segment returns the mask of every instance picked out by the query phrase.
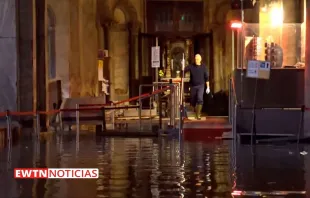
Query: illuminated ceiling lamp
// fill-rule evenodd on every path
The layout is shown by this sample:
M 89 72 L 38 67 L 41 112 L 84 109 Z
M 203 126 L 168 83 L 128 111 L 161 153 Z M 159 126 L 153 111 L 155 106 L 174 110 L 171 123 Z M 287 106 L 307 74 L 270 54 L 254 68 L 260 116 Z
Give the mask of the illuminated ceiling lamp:
M 242 23 L 239 21 L 232 21 L 230 27 L 233 29 L 241 29 L 242 27 Z

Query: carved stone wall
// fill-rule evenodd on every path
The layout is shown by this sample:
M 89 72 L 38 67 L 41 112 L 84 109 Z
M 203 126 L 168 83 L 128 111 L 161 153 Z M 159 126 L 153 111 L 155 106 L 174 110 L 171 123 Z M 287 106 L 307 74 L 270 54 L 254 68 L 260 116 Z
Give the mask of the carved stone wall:
M 132 24 L 137 24 L 138 18 L 136 10 L 131 1 L 127 0 L 118 0 L 113 5 L 113 15 L 112 24 L 108 24 L 109 36 L 109 53 L 110 59 L 109 63 L 110 71 L 110 80 L 111 100 L 121 100 L 129 98 L 129 84 L 130 74 L 129 70 L 130 64 L 130 60 L 129 43 L 133 43 L 132 40 L 134 38 L 129 38 L 129 32 L 130 28 L 134 29 L 135 25 L 131 28 Z M 135 50 L 134 48 L 130 50 Z
M 66 98 L 70 97 L 70 86 L 69 71 L 70 37 L 70 12 L 66 11 L 70 9 L 70 1 L 66 0 L 59 1 L 51 0 L 47 0 L 47 4 L 50 10 L 54 15 L 54 21 L 55 25 L 54 29 L 55 35 L 54 45 L 55 47 L 55 55 L 56 75 L 56 79 L 61 80 L 62 88 L 62 98 Z
M 1 90 L 0 95 L 0 111 L 4 111 L 8 109 L 12 110 L 16 110 L 17 104 L 17 85 L 16 87 L 17 81 L 17 51 L 16 22 L 16 0 L 1 0 L 0 7 L 0 71 L 1 69 L 0 76 L 0 86 Z
M 98 19 L 96 13 L 96 0 L 85 0 L 81 2 L 81 20 L 82 18 L 81 27 L 81 53 L 82 59 L 80 71 L 81 73 L 82 89 L 81 96 L 95 96 L 97 92 L 98 86 L 98 76 L 97 55 L 98 51 L 97 22 Z

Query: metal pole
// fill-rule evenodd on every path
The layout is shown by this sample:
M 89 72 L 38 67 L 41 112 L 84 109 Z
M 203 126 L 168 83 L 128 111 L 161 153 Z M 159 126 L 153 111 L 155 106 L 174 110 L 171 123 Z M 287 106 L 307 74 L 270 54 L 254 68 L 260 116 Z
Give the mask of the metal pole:
M 178 112 L 179 112 L 177 107 L 179 107 L 178 98 L 177 94 L 178 90 L 178 89 L 177 85 L 175 85 L 173 86 L 174 90 L 174 113 L 175 111 L 174 115 L 175 119 L 178 118 Z
M 12 143 L 8 144 L 7 157 L 7 170 L 10 170 L 12 166 L 12 144 L 10 144 Z
M 158 105 L 159 113 L 159 129 L 162 129 L 162 99 L 161 94 L 157 97 L 160 97 L 158 98 L 159 104 L 158 102 L 159 107 Z
M 237 49 L 236 56 L 236 62 L 237 68 L 238 68 L 242 67 L 240 65 L 240 59 L 239 61 L 240 57 L 240 45 L 241 47 L 240 42 L 240 33 L 239 28 L 236 32 L 237 34 L 237 38 L 236 45 Z
M 175 127 L 175 103 L 174 98 L 175 100 L 174 93 L 174 86 L 171 85 L 170 88 L 171 86 L 170 93 L 170 125 L 173 127 Z
M 36 113 L 36 134 L 37 138 L 39 138 L 40 128 L 41 130 L 40 123 L 40 115 L 38 111 Z
M 241 62 L 240 61 L 241 69 L 241 80 L 240 84 L 241 82 L 240 93 L 240 105 L 242 105 L 243 101 L 243 78 L 244 74 L 243 67 L 244 60 L 243 59 L 244 55 L 243 57 L 243 50 L 244 46 L 243 41 L 243 32 L 244 16 L 244 8 L 243 4 L 244 2 L 243 0 L 239 0 L 241 1 L 241 21 L 242 25 L 241 28 L 240 45 L 241 43 L 240 50 L 240 54 L 241 58 L 240 56 Z
M 60 129 L 62 132 L 64 128 L 63 127 L 62 113 L 63 112 L 59 112 L 58 114 L 59 120 Z
M 229 84 L 229 121 L 231 125 L 232 123 L 232 97 L 233 99 L 232 94 L 232 80 L 230 77 Z
M 232 28 L 232 73 L 234 71 L 235 67 L 235 62 L 234 57 L 235 59 L 234 55 L 235 57 L 235 50 L 234 43 L 235 45 L 234 41 L 235 43 L 234 38 L 234 31 Z
M 103 107 L 101 108 L 102 116 L 102 131 L 105 132 L 106 130 L 106 122 L 105 111 L 105 107 Z
M 299 126 L 297 137 L 297 144 L 299 144 L 300 140 L 301 133 L 304 132 L 304 126 L 303 128 L 304 124 L 304 117 L 305 109 L 305 105 L 303 105 L 301 109 L 301 116 Z
M 178 122 L 179 126 L 179 142 L 181 145 L 181 141 L 182 129 L 183 124 L 182 121 L 183 123 L 182 109 L 182 105 L 177 106 L 180 107 L 178 109 L 180 117 L 179 115 L 179 124 Z
M 141 132 L 142 128 L 142 121 L 141 118 L 142 120 L 141 116 L 142 112 L 141 113 L 142 109 L 142 100 L 141 96 L 142 92 L 142 85 L 140 85 L 139 88 L 139 108 L 138 112 L 139 118 L 139 128 Z
M 156 66 L 155 71 L 156 75 L 155 76 L 155 80 L 157 84 L 158 81 L 158 69 Z M 156 37 L 156 47 L 158 47 L 158 37 Z
M 112 114 L 111 112 L 112 120 L 112 130 L 115 130 L 115 109 L 112 109 Z M 114 106 L 113 102 L 111 106 L 113 107 Z
M 159 79 L 158 80 L 159 74 L 158 73 L 158 69 L 156 66 L 155 71 L 155 82 L 158 83 Z M 156 47 L 158 47 L 159 46 L 158 41 L 158 37 L 156 37 Z M 158 103 L 158 99 L 157 95 L 155 95 L 155 99 L 156 103 Z M 155 89 L 157 90 L 158 89 L 158 85 L 156 83 Z
M 80 126 L 79 111 L 79 104 L 76 104 L 76 129 L 78 134 L 80 131 Z
M 236 140 L 237 136 L 237 104 L 235 104 L 234 108 L 233 123 L 233 138 L 236 142 L 237 138 Z
M 11 118 L 10 111 L 8 110 L 6 111 L 6 115 L 7 131 L 7 141 L 9 146 L 12 142 L 11 141 L 12 135 L 11 131 L 12 133 L 11 124 Z
M 150 114 L 150 128 L 152 131 L 152 124 L 153 126 L 152 119 L 152 95 L 149 99 L 149 103 L 150 109 L 149 107 L 150 112 L 149 110 Z

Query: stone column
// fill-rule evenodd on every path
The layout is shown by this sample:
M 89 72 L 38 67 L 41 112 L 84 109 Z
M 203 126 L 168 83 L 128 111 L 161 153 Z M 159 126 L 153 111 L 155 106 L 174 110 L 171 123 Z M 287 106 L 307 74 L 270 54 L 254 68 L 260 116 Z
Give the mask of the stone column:
M 47 108 L 47 97 L 46 97 L 48 92 L 47 87 L 47 83 L 46 78 L 47 80 L 46 64 L 47 60 L 46 55 L 46 37 L 47 33 L 46 22 L 47 11 L 46 6 L 46 0 L 35 0 L 35 13 L 36 18 L 35 22 L 36 34 L 36 62 L 35 75 L 34 77 L 36 81 L 34 85 L 36 89 L 36 97 L 34 97 L 34 101 L 36 110 L 43 111 L 49 110 Z M 47 124 L 47 118 L 44 114 L 40 116 L 41 127 L 43 127 L 42 131 L 44 131 Z
M 80 73 L 82 86 L 82 90 L 81 95 L 84 96 L 95 96 L 98 89 L 98 64 L 97 60 L 98 48 L 97 25 L 96 4 L 97 0 L 81 0 L 80 3 L 80 26 L 81 30 L 80 34 L 81 38 L 80 42 L 81 50 L 80 52 L 82 57 L 80 67 Z
M 310 0 L 305 0 L 306 2 L 306 35 L 305 48 L 306 46 L 305 53 L 305 89 L 304 87 L 305 93 L 305 100 L 304 102 L 306 107 L 309 108 L 310 108 L 310 27 Z M 304 123 L 305 135 L 310 135 L 310 111 L 306 111 L 305 114 L 305 119 Z
M 82 36 L 81 31 L 81 24 L 82 22 L 81 17 L 81 13 L 80 0 L 70 0 L 70 31 L 70 43 L 69 68 L 70 90 L 70 97 L 79 97 L 81 94 L 81 89 L 82 85 L 81 81 L 80 66 L 82 61 L 81 50 L 81 40 Z
M 19 108 L 20 111 L 33 111 L 33 81 L 30 79 L 33 79 L 33 47 L 32 49 L 33 44 L 34 22 L 34 15 L 33 17 L 34 5 L 33 0 L 24 0 L 19 2 L 18 10 L 19 14 L 18 13 L 19 18 L 17 19 L 19 35 L 19 43 L 18 45 L 19 49 L 18 66 L 19 74 L 17 82 L 19 99 L 18 98 Z M 33 118 L 28 118 L 31 120 Z
M 301 61 L 297 57 L 298 53 L 297 48 L 297 42 L 300 38 L 300 28 L 299 24 L 295 26 L 296 20 L 296 2 L 294 1 L 283 1 L 284 25 L 283 23 L 282 34 L 282 47 L 284 56 L 283 57 L 283 66 L 286 65 L 295 65 L 297 61 Z
M 138 89 L 136 88 L 139 84 L 138 80 L 139 78 L 139 58 L 138 49 L 139 41 L 138 43 L 139 35 L 139 31 L 140 25 L 138 22 L 135 22 L 131 23 L 130 32 L 131 30 L 130 38 L 131 36 L 131 43 L 130 41 L 131 46 L 129 47 L 130 53 L 131 59 L 130 57 L 131 64 L 129 70 L 130 68 L 130 78 L 131 84 L 130 82 L 131 87 L 129 87 L 131 95 L 129 96 L 131 97 L 136 96 L 140 93 L 138 93 Z
M 129 79 L 129 66 L 128 37 L 128 33 L 127 24 L 114 24 L 109 27 L 109 37 L 110 55 L 111 57 L 109 65 L 110 69 L 110 77 L 111 83 L 110 87 L 111 93 L 111 101 L 127 99 L 129 95 L 129 89 L 128 85 Z
M 310 0 L 304 0 L 305 4 L 306 10 L 305 8 L 306 18 L 306 22 L 305 20 L 306 26 L 306 39 L 305 48 L 306 46 L 305 53 L 305 102 L 305 106 L 310 109 Z M 304 123 L 305 135 L 310 136 L 310 111 L 306 111 Z M 305 157 L 305 166 L 304 164 L 305 170 L 305 178 L 309 178 L 310 174 L 310 170 L 309 165 L 310 167 L 310 162 L 309 155 Z M 305 189 L 307 193 L 307 197 L 310 197 L 310 182 L 306 180 Z
M 7 110 L 7 109 L 12 110 L 16 110 L 17 104 L 17 89 L 16 85 L 17 81 L 17 46 L 16 29 L 17 31 L 16 24 L 16 0 L 1 0 L 0 7 L 0 68 L 0 86 L 1 90 L 0 99 L 0 112 Z

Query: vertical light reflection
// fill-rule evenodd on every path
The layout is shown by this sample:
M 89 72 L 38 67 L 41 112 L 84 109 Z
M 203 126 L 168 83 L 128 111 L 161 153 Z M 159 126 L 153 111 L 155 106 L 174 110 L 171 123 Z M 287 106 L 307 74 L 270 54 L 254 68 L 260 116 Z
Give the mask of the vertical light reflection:
M 222 195 L 226 195 L 230 194 L 231 190 L 231 186 L 230 171 L 230 157 L 229 150 L 227 145 L 220 145 L 216 147 L 216 148 L 213 155 L 213 177 L 216 188 L 212 191 L 216 194 Z
M 110 168 L 109 164 L 110 158 L 110 153 L 106 151 L 110 150 L 109 149 L 109 142 L 105 139 L 101 139 L 97 145 L 97 166 L 99 170 L 99 177 L 96 182 L 97 186 L 96 192 L 97 191 L 96 197 L 99 198 L 109 197 L 108 196 L 108 186 L 107 186 L 109 182 Z
M 183 186 L 184 178 L 184 172 L 181 166 L 180 155 L 180 149 L 179 142 L 176 140 L 163 140 L 161 141 L 160 158 L 160 162 L 158 180 L 158 186 L 160 190 L 158 196 L 161 197 L 184 197 L 184 192 L 185 190 Z
M 158 178 L 160 174 L 159 165 L 160 167 L 159 163 L 160 151 L 159 153 L 160 147 L 159 149 L 159 144 L 154 143 L 152 147 L 152 168 L 150 177 L 151 179 L 151 184 L 150 189 L 151 187 L 151 193 L 153 198 L 158 198 L 159 196 L 159 183 Z
M 151 197 L 152 195 L 151 189 L 150 189 L 152 185 L 152 181 L 151 177 L 152 173 L 153 166 L 152 168 L 153 158 L 153 140 L 151 139 L 142 139 L 138 142 L 140 142 L 140 149 L 139 154 L 137 157 L 137 164 L 135 172 L 135 180 L 134 193 L 135 197 Z
M 76 140 L 75 144 L 76 148 L 75 151 L 76 149 L 76 159 L 80 158 L 79 157 L 79 152 L 80 148 L 79 150 L 80 146 L 80 133 L 78 132 L 76 132 Z
M 71 157 L 72 156 L 65 153 L 64 144 L 64 135 L 62 134 L 60 135 L 59 135 L 57 140 L 58 142 L 58 144 L 56 146 L 57 155 L 56 156 L 56 167 L 59 168 L 67 168 L 68 166 L 68 162 Z M 57 188 L 58 194 L 59 195 L 55 197 L 68 197 L 69 192 L 68 191 L 69 187 L 68 182 L 65 181 L 67 180 L 56 180 L 57 182 L 57 186 L 55 183 L 55 188 Z
M 231 144 L 232 144 L 231 155 L 230 160 L 231 158 L 230 162 L 231 172 L 230 177 L 231 175 L 231 182 L 232 188 L 231 186 L 231 191 L 234 191 L 236 187 L 237 175 L 236 177 L 237 165 L 237 154 L 236 156 L 237 148 L 237 140 L 233 140 Z
M 122 197 L 127 197 L 127 190 L 129 185 L 128 176 L 128 160 L 126 150 L 126 139 L 114 139 L 113 152 L 112 150 L 111 157 L 111 175 L 109 183 L 110 185 L 109 190 L 110 188 L 110 193 L 109 193 L 111 198 Z
M 194 175 L 195 191 L 195 195 L 199 197 L 203 196 L 204 192 L 204 187 L 205 179 L 204 181 L 205 176 L 204 163 L 203 156 L 204 158 L 203 151 L 203 144 L 201 143 L 196 143 L 195 154 L 196 152 L 195 158 Z
M 45 163 L 48 168 L 52 168 L 54 167 L 51 167 L 51 163 L 49 162 L 51 162 L 50 157 L 51 159 L 50 152 L 50 139 L 48 138 L 46 138 L 46 142 L 45 146 L 46 148 L 45 159 Z M 46 191 L 44 197 L 45 198 L 50 197 L 51 193 L 53 193 L 53 189 L 52 189 L 54 185 L 53 182 L 55 180 L 47 179 L 46 184 L 45 182 L 45 187 Z
M 40 140 L 36 138 L 33 138 L 33 167 L 36 168 L 38 163 L 40 159 L 39 160 L 40 154 Z M 32 194 L 33 198 L 37 198 L 37 192 L 36 188 L 37 190 L 38 179 L 34 179 L 33 185 L 32 188 Z

